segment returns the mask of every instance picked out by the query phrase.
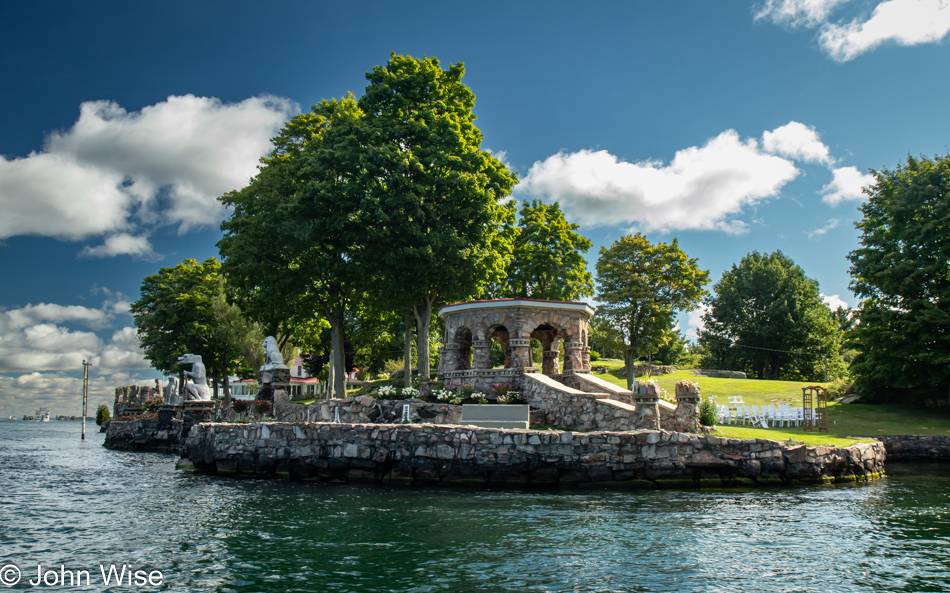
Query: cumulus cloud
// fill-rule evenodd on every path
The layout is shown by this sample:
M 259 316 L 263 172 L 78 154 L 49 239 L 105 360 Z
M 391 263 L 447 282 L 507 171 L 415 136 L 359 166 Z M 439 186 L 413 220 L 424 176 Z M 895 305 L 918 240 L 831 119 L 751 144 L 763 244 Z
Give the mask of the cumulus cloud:
M 47 407 L 55 415 L 80 415 L 83 389 L 81 374 L 71 376 L 62 372 L 43 372 L 34 371 L 18 374 L 0 375 L 0 407 L 4 414 L 13 413 L 17 415 L 32 414 L 40 406 Z M 115 373 L 104 376 L 93 366 L 90 370 L 88 413 L 93 414 L 99 403 L 106 404 L 110 409 L 114 400 L 114 387 L 130 385 L 154 385 L 152 375 L 148 373 L 134 372 L 125 372 Z
M 769 0 L 755 15 L 755 19 L 765 19 L 794 29 L 799 27 L 818 28 L 818 45 L 833 59 L 840 62 L 848 61 L 887 42 L 893 42 L 906 46 L 938 42 L 950 33 L 950 0 L 887 0 L 876 5 L 869 16 L 863 15 L 849 20 L 845 18 L 832 22 L 831 13 L 848 0 Z
M 772 131 L 763 132 L 763 147 L 765 151 L 793 159 L 830 165 L 834 162 L 830 155 L 829 148 L 820 140 L 820 136 L 814 128 L 795 121 L 791 122 Z
M 146 239 L 134 231 L 142 225 L 170 224 L 178 227 L 179 232 L 219 222 L 224 212 L 216 198 L 227 191 L 243 186 L 256 172 L 259 157 L 270 149 L 269 141 L 296 107 L 289 100 L 266 96 L 250 98 L 235 104 L 225 104 L 215 98 L 176 95 L 133 113 L 108 100 L 82 103 L 79 118 L 71 129 L 49 135 L 43 150 L 21 158 L 0 159 L 0 239 L 20 235 L 36 235 L 76 241 L 107 234 L 104 245 L 88 248 L 87 255 L 102 257 L 125 254 L 147 257 L 152 253 Z
M 745 207 L 777 195 L 783 186 L 798 175 L 799 171 L 791 160 L 764 152 L 756 139 L 741 139 L 735 130 L 727 130 L 698 147 L 691 147 L 678 151 L 669 165 L 657 161 L 625 162 L 606 151 L 583 150 L 572 153 L 559 153 L 535 163 L 516 189 L 519 193 L 549 201 L 558 201 L 571 218 L 586 226 L 625 224 L 656 230 L 720 230 L 732 233 L 742 232 L 747 225 L 733 217 Z
M 810 240 L 814 240 L 817 238 L 821 238 L 831 230 L 838 227 L 841 223 L 841 219 L 831 219 L 825 226 L 809 231 L 804 231 Z
M 755 20 L 766 19 L 781 25 L 793 28 L 804 27 L 816 27 L 826 20 L 834 8 L 849 0 L 768 0 L 760 9 L 755 12 Z
M 704 323 L 702 317 L 704 315 L 710 310 L 710 306 L 704 303 L 696 309 L 687 313 L 687 322 L 688 326 L 686 330 L 685 335 L 688 340 L 695 341 L 698 339 L 699 332 L 704 329 Z
M 950 0 L 890 0 L 878 4 L 869 19 L 862 21 L 857 19 L 845 24 L 826 24 L 820 32 L 819 41 L 822 48 L 834 59 L 841 62 L 848 61 L 886 42 L 892 41 L 905 46 L 941 41 L 950 31 Z
M 106 238 L 104 244 L 94 247 L 87 246 L 80 252 L 81 256 L 101 258 L 112 257 L 119 255 L 129 255 L 143 259 L 155 260 L 160 257 L 154 252 L 148 239 L 142 236 L 135 236 L 125 233 L 117 233 Z
M 850 166 L 833 169 L 833 178 L 831 182 L 823 187 L 821 191 L 823 195 L 822 201 L 833 207 L 844 201 L 862 200 L 866 198 L 862 188 L 871 186 L 876 182 L 873 174 L 863 174 L 855 167 Z
M 65 326 L 76 325 L 98 330 L 108 327 L 114 320 L 115 316 L 128 310 L 127 301 L 116 302 L 108 300 L 98 309 L 80 306 L 67 306 L 45 303 L 0 312 L 0 372 L 33 371 L 60 371 L 80 368 L 83 360 L 91 362 L 103 373 L 150 368 L 135 336 L 135 328 L 130 326 L 117 329 L 109 339 L 104 339 L 94 332 Z
M 847 309 L 850 308 L 847 302 L 842 299 L 839 295 L 826 295 L 822 293 L 820 295 L 824 303 L 833 311 L 837 310 L 840 306 Z

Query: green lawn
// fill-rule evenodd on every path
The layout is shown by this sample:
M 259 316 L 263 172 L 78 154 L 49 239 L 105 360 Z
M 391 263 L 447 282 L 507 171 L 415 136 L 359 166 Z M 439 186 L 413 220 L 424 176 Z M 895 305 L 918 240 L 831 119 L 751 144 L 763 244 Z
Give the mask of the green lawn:
M 807 432 L 798 427 L 784 427 L 764 429 L 738 425 L 720 426 L 714 435 L 745 439 L 758 438 L 804 441 L 807 445 L 846 444 L 868 437 L 895 434 L 950 434 L 950 410 L 905 407 L 897 405 L 841 404 L 829 402 L 829 433 Z M 673 374 L 654 377 L 660 387 L 673 394 L 675 382 L 685 379 L 699 384 L 702 395 L 714 395 L 721 404 L 728 403 L 727 396 L 741 395 L 746 405 L 789 403 L 793 406 L 801 406 L 802 387 L 816 383 L 785 381 L 767 381 L 751 379 L 720 379 L 694 376 L 687 370 L 680 370 Z M 592 366 L 606 366 L 613 371 L 599 377 L 626 388 L 626 378 L 617 372 L 624 364 L 620 361 L 597 361 Z

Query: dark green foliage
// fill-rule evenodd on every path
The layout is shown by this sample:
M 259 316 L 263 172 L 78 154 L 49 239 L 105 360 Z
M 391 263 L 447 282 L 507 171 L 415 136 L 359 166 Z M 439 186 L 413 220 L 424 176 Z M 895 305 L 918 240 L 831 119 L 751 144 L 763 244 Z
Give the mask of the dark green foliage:
M 701 398 L 699 406 L 700 420 L 700 424 L 703 426 L 715 426 L 718 421 L 718 413 L 715 402 L 711 397 Z
M 893 387 L 929 388 L 950 383 L 950 155 L 931 159 L 908 158 L 905 166 L 874 172 L 875 184 L 865 190 L 870 198 L 860 207 L 864 218 L 855 225 L 861 233 L 859 248 L 850 253 L 852 288 L 861 300 L 854 313 L 859 321 L 852 330 L 858 352 L 852 364 L 856 392 L 866 396 L 884 398 Z
M 110 412 L 108 408 L 105 404 L 101 404 L 97 407 L 96 416 L 96 424 L 100 426 L 105 422 L 111 421 L 111 416 Z
M 709 309 L 703 316 L 705 328 L 699 334 L 700 345 L 705 349 L 704 367 L 743 371 L 754 377 L 765 379 L 808 380 L 820 381 L 824 379 L 824 364 L 827 357 L 829 379 L 841 376 L 845 370 L 840 358 L 841 334 L 837 320 L 822 300 L 817 282 L 805 276 L 804 271 L 780 251 L 768 255 L 752 252 L 726 272 L 714 287 L 715 295 L 708 300 Z
M 507 279 L 496 296 L 570 301 L 593 295 L 593 283 L 584 255 L 592 245 L 591 241 L 577 233 L 578 225 L 567 222 L 558 203 L 548 205 L 535 200 L 529 203 L 525 201 L 519 213 L 518 227 L 511 227 L 513 248 L 512 257 L 506 271 Z
M 677 310 L 693 310 L 706 293 L 703 287 L 708 281 L 708 271 L 700 270 L 696 258 L 689 258 L 679 247 L 676 238 L 669 244 L 663 243 L 651 244 L 643 234 L 623 236 L 608 248 L 601 248 L 596 268 L 599 288 L 596 298 L 601 302 L 596 315 L 605 326 L 598 329 L 601 335 L 610 337 L 614 344 L 622 345 L 626 366 L 631 369 L 637 357 L 653 354 L 666 342 L 673 328 Z M 632 385 L 633 377 L 631 372 L 628 376 L 628 388 Z

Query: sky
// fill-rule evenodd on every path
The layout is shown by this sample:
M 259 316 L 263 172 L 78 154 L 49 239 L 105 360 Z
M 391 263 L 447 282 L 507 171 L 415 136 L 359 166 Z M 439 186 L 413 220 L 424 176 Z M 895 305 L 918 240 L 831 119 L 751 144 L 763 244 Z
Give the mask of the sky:
M 391 52 L 464 63 L 485 147 L 520 176 L 513 198 L 556 201 L 594 245 L 587 255 L 592 271 L 599 251 L 627 233 L 642 232 L 653 242 L 675 239 L 716 281 L 746 254 L 782 250 L 817 281 L 828 304 L 853 306 L 846 255 L 859 244 L 855 225 L 872 170 L 894 169 L 909 157 L 948 153 L 950 78 L 950 3 L 946 0 L 769 0 L 753 2 L 480 2 L 474 3 L 172 2 L 0 3 L 0 366 L 0 416 L 31 414 L 42 404 L 56 414 L 80 414 L 83 359 L 90 361 L 90 404 L 111 403 L 115 386 L 150 383 L 156 376 L 138 346 L 128 304 L 138 298 L 142 277 L 186 259 L 216 257 L 220 222 L 228 215 L 215 198 L 248 182 L 282 122 L 324 98 L 363 93 L 366 71 L 387 61 Z M 700 323 L 698 311 L 680 317 L 680 327 L 692 337 Z

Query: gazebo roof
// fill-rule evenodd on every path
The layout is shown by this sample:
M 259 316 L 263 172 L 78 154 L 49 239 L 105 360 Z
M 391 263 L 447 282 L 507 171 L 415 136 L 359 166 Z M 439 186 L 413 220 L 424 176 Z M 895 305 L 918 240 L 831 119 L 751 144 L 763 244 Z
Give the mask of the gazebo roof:
M 471 301 L 441 306 L 439 310 L 439 316 L 441 317 L 449 313 L 478 309 L 529 307 L 552 309 L 567 311 L 578 311 L 584 313 L 589 317 L 594 315 L 595 309 L 586 303 L 582 302 L 560 301 L 520 298 L 506 298 L 504 299 L 482 300 Z

